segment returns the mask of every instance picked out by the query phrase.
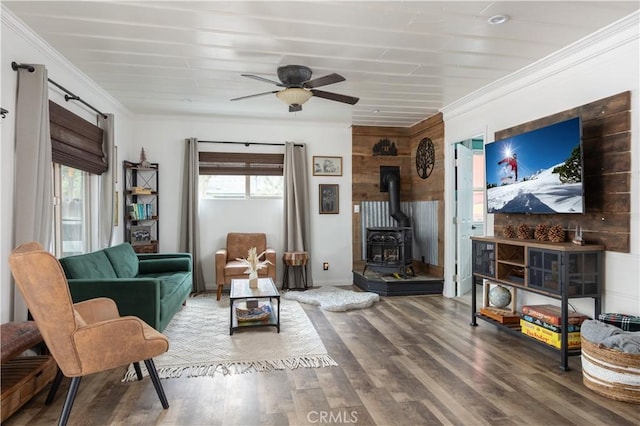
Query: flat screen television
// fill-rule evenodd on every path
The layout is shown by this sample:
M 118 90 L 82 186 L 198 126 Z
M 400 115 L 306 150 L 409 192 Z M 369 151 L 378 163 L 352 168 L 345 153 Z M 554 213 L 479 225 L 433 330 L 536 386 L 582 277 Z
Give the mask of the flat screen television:
M 562 213 L 584 213 L 581 117 L 575 117 L 567 120 L 490 143 L 485 146 L 485 163 L 487 213 L 551 214 Z

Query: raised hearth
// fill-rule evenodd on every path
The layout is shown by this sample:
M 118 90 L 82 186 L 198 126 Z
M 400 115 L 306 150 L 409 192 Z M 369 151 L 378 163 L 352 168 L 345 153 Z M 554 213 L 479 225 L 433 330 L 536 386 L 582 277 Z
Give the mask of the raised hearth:
M 376 293 L 383 296 L 419 295 L 442 294 L 443 290 L 443 278 L 426 275 L 407 276 L 406 278 L 397 278 L 390 274 L 384 274 L 367 271 L 364 274 L 353 270 L 353 283 L 362 290 Z

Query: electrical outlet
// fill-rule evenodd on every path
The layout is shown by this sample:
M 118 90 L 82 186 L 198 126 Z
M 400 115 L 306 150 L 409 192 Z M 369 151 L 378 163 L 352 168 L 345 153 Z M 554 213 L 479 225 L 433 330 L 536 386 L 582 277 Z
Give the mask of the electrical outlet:
M 323 265 L 323 270 L 325 270 L 325 271 L 329 269 L 329 264 L 328 262 L 324 262 Z

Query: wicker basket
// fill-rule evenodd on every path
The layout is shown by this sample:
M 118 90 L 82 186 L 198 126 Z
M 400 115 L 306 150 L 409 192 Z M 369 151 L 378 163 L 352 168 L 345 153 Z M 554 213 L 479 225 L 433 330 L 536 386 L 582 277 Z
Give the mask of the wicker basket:
M 626 353 L 595 344 L 581 337 L 583 383 L 586 387 L 606 397 L 619 401 L 640 404 L 640 355 Z

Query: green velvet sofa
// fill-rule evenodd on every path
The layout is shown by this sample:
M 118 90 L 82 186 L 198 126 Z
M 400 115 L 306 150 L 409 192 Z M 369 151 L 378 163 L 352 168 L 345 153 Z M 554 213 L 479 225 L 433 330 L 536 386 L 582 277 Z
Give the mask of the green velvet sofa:
M 106 297 L 115 300 L 121 316 L 133 315 L 140 318 L 159 331 L 163 331 L 185 302 L 192 289 L 192 259 L 190 253 L 169 253 L 137 254 L 129 243 L 123 243 L 109 248 L 85 254 L 61 258 L 60 262 L 67 278 L 74 303 L 98 297 Z

